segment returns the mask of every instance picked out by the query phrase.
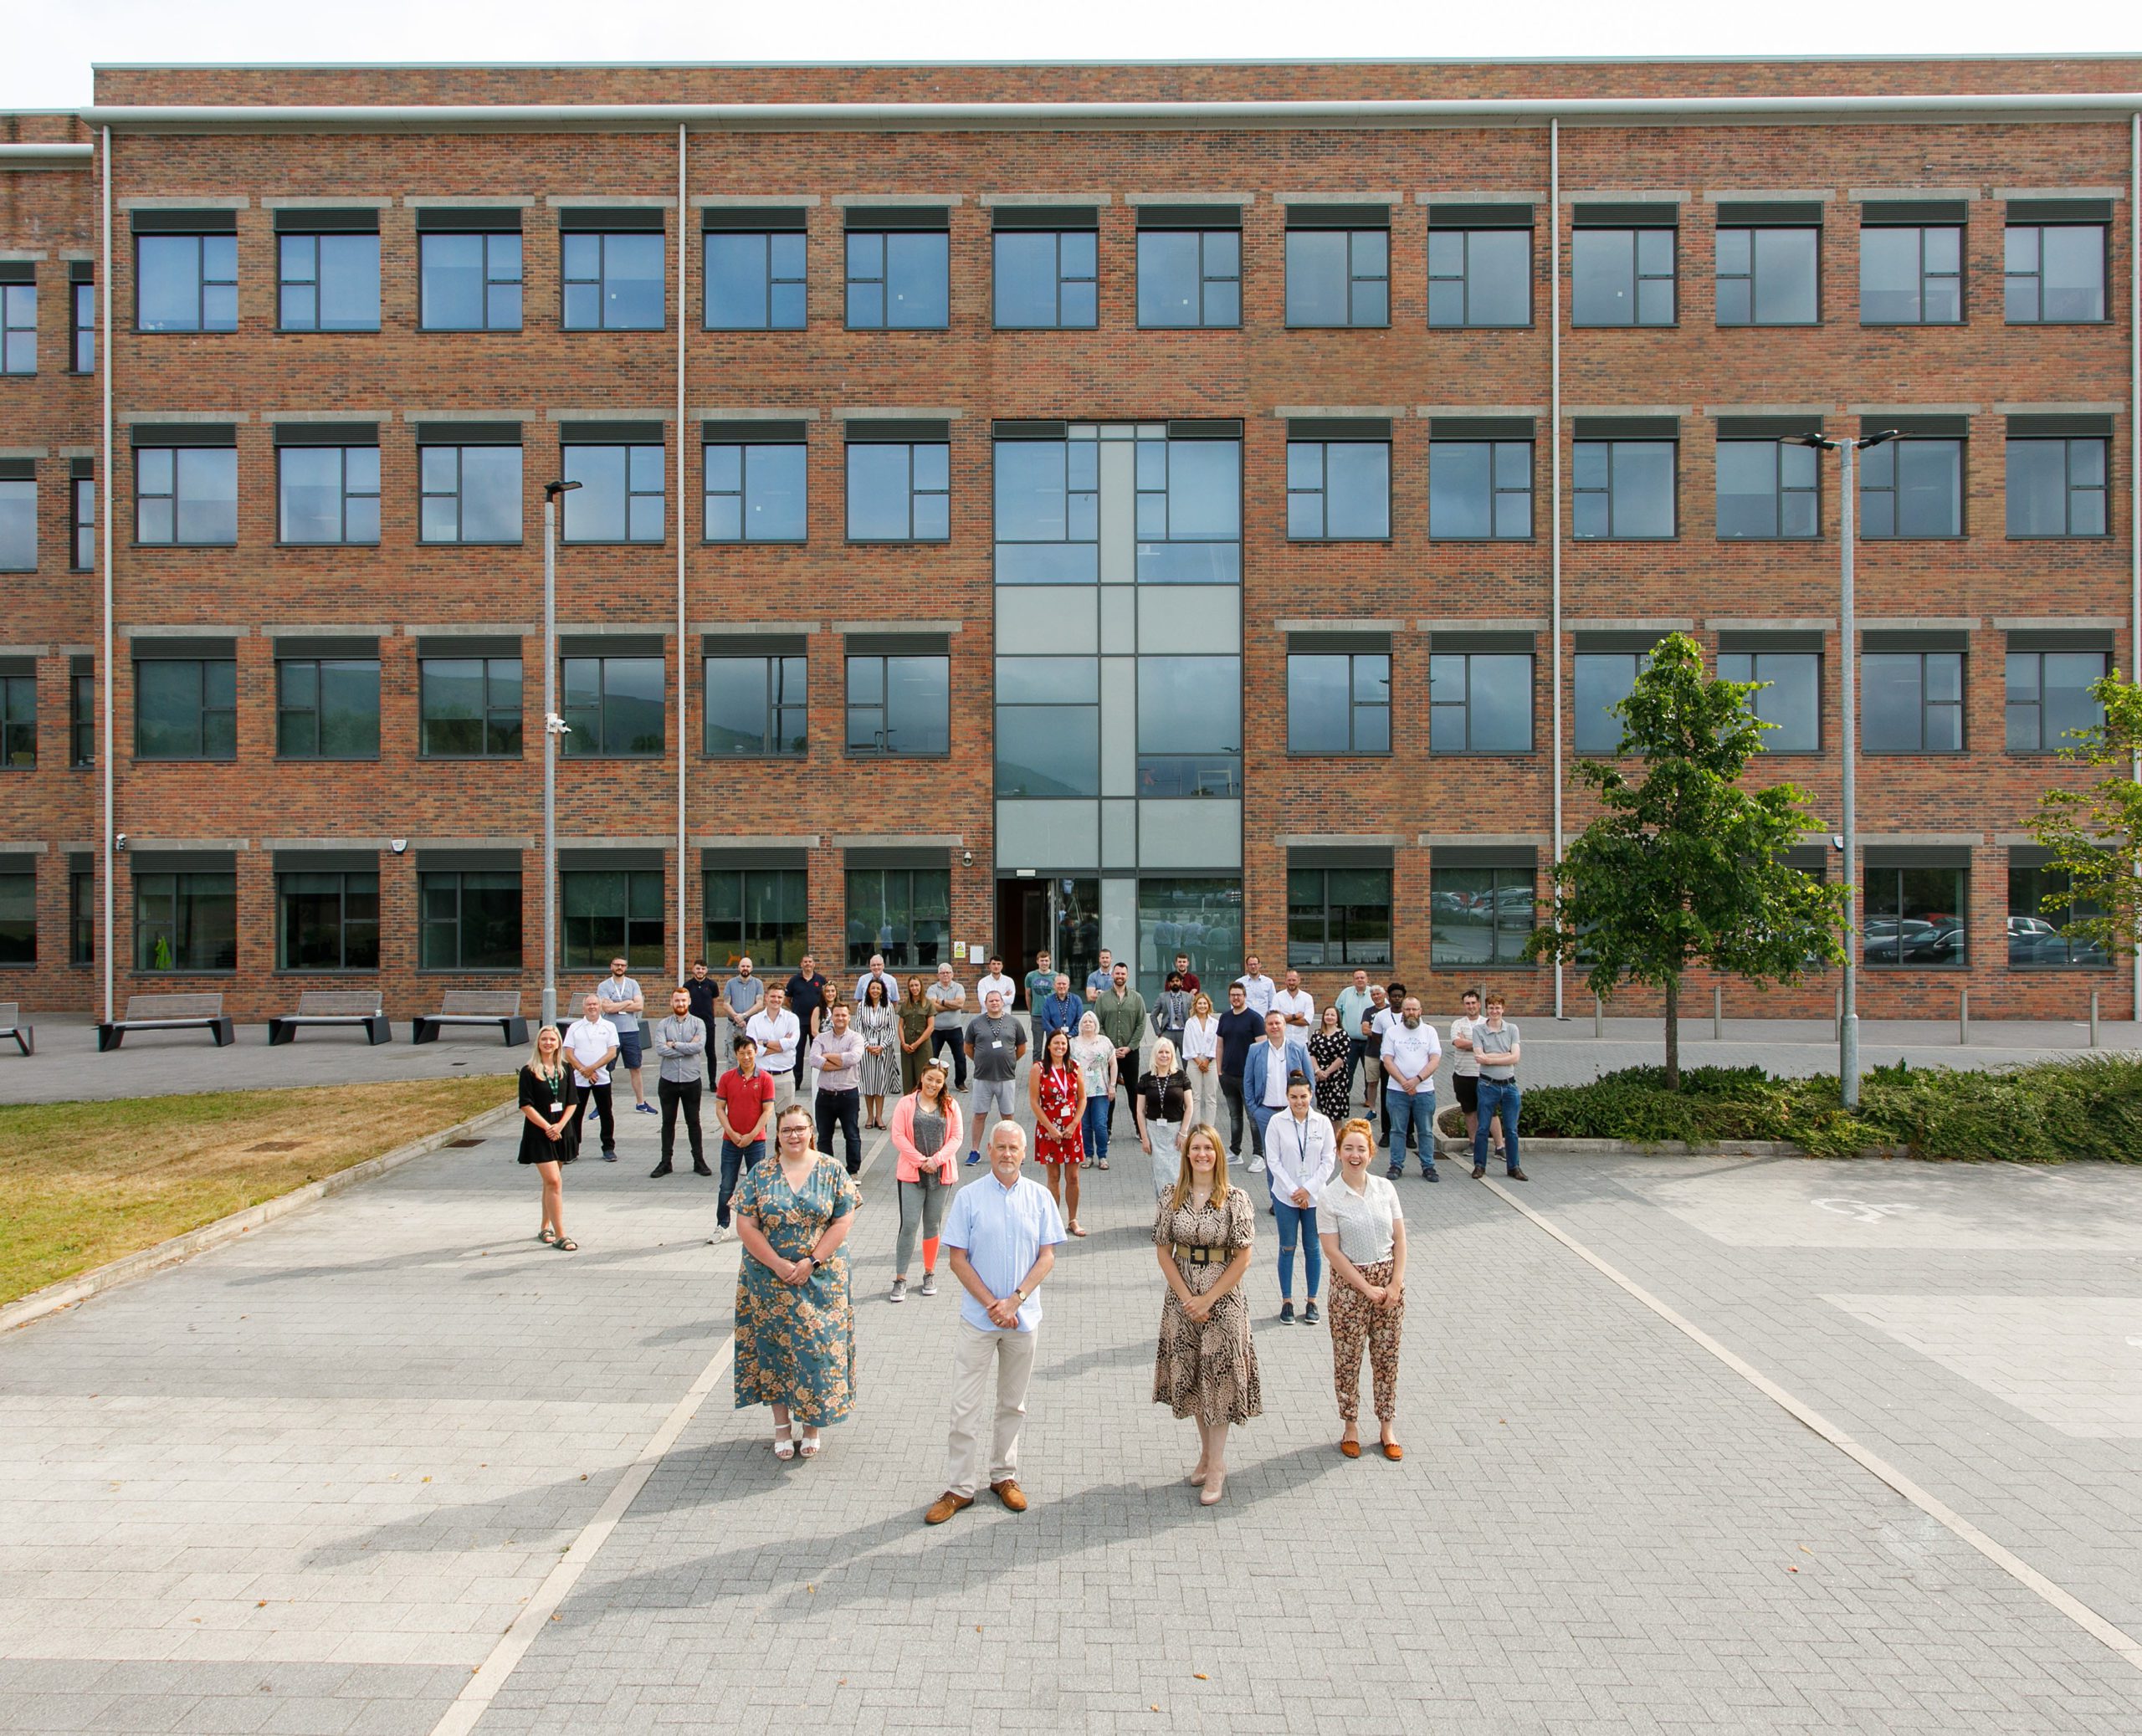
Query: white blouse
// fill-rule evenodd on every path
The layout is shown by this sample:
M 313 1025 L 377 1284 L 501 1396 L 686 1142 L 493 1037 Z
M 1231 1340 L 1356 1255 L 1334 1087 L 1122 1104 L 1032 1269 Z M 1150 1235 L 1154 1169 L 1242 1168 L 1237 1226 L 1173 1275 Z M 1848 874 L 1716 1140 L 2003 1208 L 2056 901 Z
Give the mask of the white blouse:
M 1182 1034 L 1181 1059 L 1186 1063 L 1200 1057 L 1217 1058 L 1218 1051 L 1217 1016 L 1192 1017 L 1186 1021 Z
M 1318 1228 L 1320 1234 L 1336 1233 L 1340 1252 L 1358 1268 L 1391 1258 L 1394 1250 L 1394 1224 L 1403 1220 L 1398 1192 L 1388 1178 L 1371 1174 L 1366 1178 L 1364 1190 L 1357 1194 L 1342 1177 L 1335 1176 L 1318 1197 Z

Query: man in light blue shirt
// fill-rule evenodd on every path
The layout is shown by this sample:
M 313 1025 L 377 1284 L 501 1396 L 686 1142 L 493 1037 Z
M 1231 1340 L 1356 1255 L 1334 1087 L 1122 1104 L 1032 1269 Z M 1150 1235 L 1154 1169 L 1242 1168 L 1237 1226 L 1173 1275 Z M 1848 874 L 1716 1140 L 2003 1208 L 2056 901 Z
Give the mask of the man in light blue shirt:
M 961 1188 L 951 1204 L 941 1234 L 952 1273 L 965 1292 L 957 1325 L 949 1443 L 950 1472 L 945 1492 L 925 1514 L 925 1523 L 940 1524 L 971 1503 L 981 1485 L 982 1431 L 990 1416 L 990 1376 L 995 1373 L 995 1401 L 987 1467 L 988 1487 L 1007 1510 L 1022 1513 L 1029 1504 L 1016 1478 L 1017 1451 L 1042 1315 L 1036 1293 L 1050 1272 L 1066 1231 L 1058 1210 L 1045 1187 L 1020 1174 L 1026 1154 L 1026 1134 L 1016 1123 L 1004 1119 L 991 1131 L 989 1148 L 991 1174 Z

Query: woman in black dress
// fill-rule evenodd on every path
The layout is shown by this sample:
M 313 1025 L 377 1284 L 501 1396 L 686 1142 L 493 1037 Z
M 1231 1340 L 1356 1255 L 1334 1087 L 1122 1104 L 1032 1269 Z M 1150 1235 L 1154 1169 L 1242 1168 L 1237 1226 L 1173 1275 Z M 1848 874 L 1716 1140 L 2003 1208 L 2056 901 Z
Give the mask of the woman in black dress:
M 1346 1063 L 1351 1042 L 1341 1028 L 1336 1004 L 1327 1004 L 1323 1009 L 1320 1030 L 1309 1039 L 1307 1047 L 1315 1074 L 1314 1093 L 1316 1108 L 1337 1126 L 1343 1124 L 1350 1114 Z
M 577 1244 L 566 1236 L 562 1224 L 562 1165 L 576 1159 L 578 1139 L 577 1104 L 568 1081 L 561 1037 L 555 1025 L 539 1026 L 527 1061 L 518 1074 L 519 1103 L 524 1119 L 518 1162 L 536 1166 L 541 1179 L 542 1223 L 538 1239 L 564 1252 L 577 1251 Z

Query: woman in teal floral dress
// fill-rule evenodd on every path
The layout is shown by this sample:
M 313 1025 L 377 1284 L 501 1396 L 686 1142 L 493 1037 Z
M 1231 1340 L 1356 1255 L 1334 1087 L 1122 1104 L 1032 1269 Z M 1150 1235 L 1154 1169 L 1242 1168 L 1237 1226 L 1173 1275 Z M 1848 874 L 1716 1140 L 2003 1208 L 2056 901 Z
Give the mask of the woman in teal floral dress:
M 853 1396 L 853 1323 L 844 1244 L 859 1201 L 859 1189 L 841 1164 L 814 1150 L 812 1113 L 799 1104 L 785 1110 L 776 1122 L 776 1161 L 753 1165 L 731 1201 L 743 1249 L 737 1293 L 735 1383 L 736 1407 L 766 1402 L 773 1409 L 773 1452 L 786 1462 L 799 1451 L 791 1427 L 801 1423 L 801 1455 L 808 1460 L 819 1452 L 818 1428 L 847 1418 Z

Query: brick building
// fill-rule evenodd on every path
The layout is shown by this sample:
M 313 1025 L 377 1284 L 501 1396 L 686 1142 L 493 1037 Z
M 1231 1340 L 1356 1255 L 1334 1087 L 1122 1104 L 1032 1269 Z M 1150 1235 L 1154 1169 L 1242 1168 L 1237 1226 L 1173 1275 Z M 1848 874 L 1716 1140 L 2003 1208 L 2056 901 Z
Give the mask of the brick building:
M 1865 1011 L 2063 1016 L 2134 992 L 2129 970 L 2033 927 L 2043 876 L 2023 832 L 2094 673 L 2134 666 L 2136 64 L 2112 59 L 1899 62 L 855 68 L 100 69 L 93 110 L 0 117 L 0 999 L 81 1011 L 146 987 L 218 987 L 254 1018 L 311 987 L 377 981 L 402 1017 L 454 987 L 541 981 L 545 484 L 564 481 L 557 565 L 561 976 L 571 985 L 626 950 L 651 981 L 693 956 L 927 969 L 944 956 L 1134 954 L 1147 989 L 1178 948 L 1207 976 L 1298 964 L 1323 998 L 1357 961 L 1448 1001 L 1488 972 L 1529 1012 L 1581 991 L 1513 957 L 1555 844 L 1586 819 L 1566 782 L 1659 633 L 1692 631 L 1780 724 L 1761 773 L 1805 786 L 1826 831 L 1837 822 L 1840 657 L 1837 462 L 1796 437 L 1897 432 L 1858 459 Z M 1820 979 L 1762 1005 L 1827 1013 L 1835 983 Z

